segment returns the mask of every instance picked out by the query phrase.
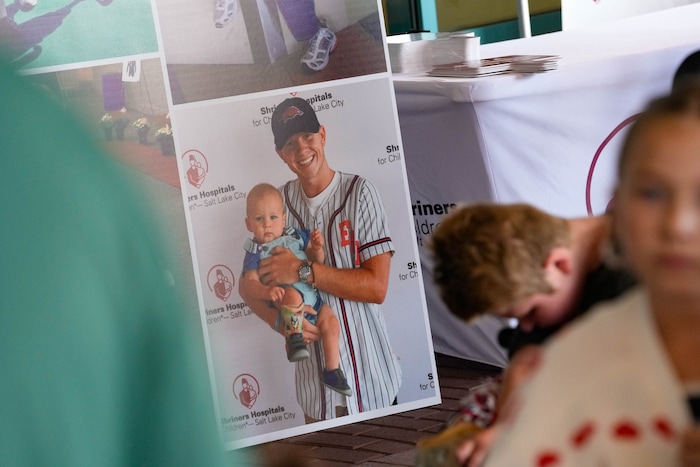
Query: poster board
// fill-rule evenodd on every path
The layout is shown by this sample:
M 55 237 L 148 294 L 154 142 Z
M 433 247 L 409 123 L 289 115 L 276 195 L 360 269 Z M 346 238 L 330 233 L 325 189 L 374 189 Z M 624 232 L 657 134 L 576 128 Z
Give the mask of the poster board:
M 585 26 L 647 13 L 698 2 L 698 0 L 561 0 L 562 30 L 570 30 Z M 652 29 L 649 34 L 655 34 Z
M 61 7 L 40 0 L 30 12 L 8 5 L 8 13 L 18 26 L 6 48 L 21 73 L 82 116 L 113 155 L 141 175 L 167 225 L 175 252 L 172 264 L 164 265 L 175 285 L 188 291 L 202 327 L 217 418 L 226 447 L 232 449 L 440 403 L 440 395 L 414 231 L 401 141 L 385 40 L 383 17 L 378 0 L 295 1 L 239 0 L 229 23 L 216 27 L 213 2 L 196 0 L 84 1 Z M 247 192 L 259 181 L 279 186 L 297 177 L 277 155 L 269 122 L 275 107 L 291 95 L 308 101 L 326 132 L 324 154 L 333 170 L 354 175 L 375 188 L 386 216 L 392 251 L 386 296 L 374 313 L 376 325 L 384 328 L 392 352 L 371 352 L 378 330 L 348 329 L 350 320 L 334 309 L 350 343 L 341 341 L 341 365 L 355 393 L 346 400 L 336 396 L 333 402 L 346 406 L 349 414 L 306 424 L 295 384 L 295 364 L 287 361 L 284 340 L 242 298 L 238 289 L 241 278 L 245 240 L 250 237 L 245 221 Z M 298 39 L 294 17 L 282 13 L 309 3 L 339 40 L 327 67 L 315 73 L 303 69 L 299 62 L 307 43 Z M 360 381 L 368 380 L 357 360 L 395 361 L 399 367 L 390 396 L 374 397 Z M 374 245 L 360 244 L 359 240 L 349 244 L 363 252 Z M 347 226 L 348 219 L 340 219 L 327 232 Z M 373 224 L 379 215 L 348 222 Z M 322 289 L 323 300 L 333 301 Z M 320 388 L 319 380 L 306 381 Z M 384 398 L 389 403 L 373 403 Z

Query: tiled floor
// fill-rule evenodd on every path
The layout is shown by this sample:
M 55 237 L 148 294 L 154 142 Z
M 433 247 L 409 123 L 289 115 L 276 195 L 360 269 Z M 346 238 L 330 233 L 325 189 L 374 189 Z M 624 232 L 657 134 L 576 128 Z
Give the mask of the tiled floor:
M 470 388 L 479 385 L 485 378 L 499 374 L 501 369 L 444 356 L 438 356 L 437 362 L 442 401 L 439 405 L 325 430 L 249 448 L 250 453 L 262 466 L 271 467 L 295 466 L 328 467 L 353 465 L 374 466 L 385 466 L 390 465 L 413 466 L 415 459 L 415 447 L 418 440 L 442 431 L 446 421 L 457 412 L 460 400 Z

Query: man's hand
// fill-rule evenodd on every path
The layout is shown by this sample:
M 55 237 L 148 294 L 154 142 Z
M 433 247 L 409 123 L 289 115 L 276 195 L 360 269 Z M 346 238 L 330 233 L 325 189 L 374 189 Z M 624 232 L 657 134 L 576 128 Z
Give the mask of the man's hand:
M 302 325 L 303 333 L 303 337 L 307 344 L 318 341 L 321 337 L 320 329 L 315 325 L 311 324 L 305 317 Z M 318 313 L 309 305 L 304 305 L 304 314 L 316 315 Z
M 284 247 L 278 246 L 271 251 L 271 256 L 260 260 L 258 270 L 258 274 L 262 283 L 268 286 L 275 286 L 285 284 L 292 284 L 299 281 L 299 276 L 298 271 L 302 261 L 290 250 Z

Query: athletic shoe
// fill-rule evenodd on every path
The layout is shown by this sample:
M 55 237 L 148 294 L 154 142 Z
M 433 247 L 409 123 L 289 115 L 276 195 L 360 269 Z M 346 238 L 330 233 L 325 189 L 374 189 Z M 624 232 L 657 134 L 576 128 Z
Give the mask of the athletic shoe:
M 238 0 L 216 0 L 213 16 L 214 23 L 217 28 L 221 28 L 230 23 L 237 12 L 239 7 Z
M 290 362 L 295 362 L 307 359 L 310 355 L 306 345 L 303 338 L 303 335 L 299 333 L 295 333 L 289 335 L 286 339 L 287 357 Z
M 309 40 L 308 49 L 301 59 L 302 66 L 312 71 L 319 71 L 325 68 L 329 61 L 330 54 L 335 48 L 337 44 L 337 37 L 329 28 L 321 27 L 317 33 Z
M 327 387 L 341 394 L 348 396 L 352 396 L 353 392 L 348 384 L 343 372 L 340 368 L 333 370 L 323 370 L 323 379 L 322 384 Z

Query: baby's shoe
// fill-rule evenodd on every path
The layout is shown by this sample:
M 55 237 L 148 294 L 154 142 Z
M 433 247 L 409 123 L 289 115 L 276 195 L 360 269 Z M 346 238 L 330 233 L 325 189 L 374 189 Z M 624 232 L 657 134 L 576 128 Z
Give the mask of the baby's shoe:
M 290 362 L 295 362 L 307 359 L 310 355 L 302 334 L 298 333 L 294 333 L 289 335 L 286 339 L 287 357 Z
M 353 392 L 348 384 L 345 376 L 343 372 L 340 368 L 333 370 L 323 370 L 323 377 L 322 384 L 327 387 L 341 394 L 348 396 L 352 396 Z

